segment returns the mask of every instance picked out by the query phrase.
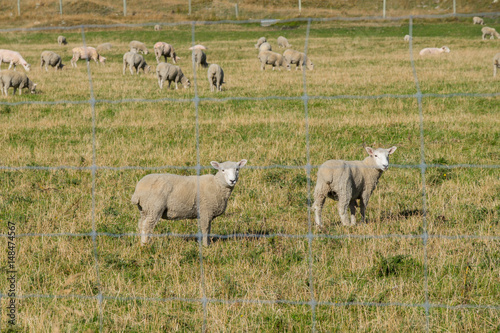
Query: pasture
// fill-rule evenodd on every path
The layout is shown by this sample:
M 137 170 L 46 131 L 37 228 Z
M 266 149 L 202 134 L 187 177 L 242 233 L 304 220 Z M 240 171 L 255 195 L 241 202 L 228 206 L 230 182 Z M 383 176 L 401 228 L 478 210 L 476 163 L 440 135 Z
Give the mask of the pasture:
M 150 27 L 125 29 L 17 32 L 2 33 L 0 47 L 19 51 L 32 66 L 28 76 L 38 85 L 39 94 L 0 98 L 0 183 L 0 233 L 6 234 L 8 220 L 16 224 L 17 255 L 18 331 L 57 331 L 112 332 L 200 331 L 204 324 L 209 332 L 221 331 L 308 332 L 314 327 L 319 332 L 378 331 L 486 332 L 499 330 L 500 317 L 500 170 L 494 167 L 500 159 L 499 95 L 500 78 L 492 78 L 492 57 L 500 51 L 499 40 L 481 40 L 480 27 L 467 20 L 414 20 L 412 54 L 423 102 L 419 105 L 409 46 L 402 38 L 410 31 L 408 21 L 312 22 L 307 37 L 307 22 L 261 27 L 255 24 L 195 25 L 183 25 L 156 32 Z M 248 160 L 223 215 L 212 222 L 213 245 L 201 249 L 195 236 L 198 231 L 196 220 L 160 221 L 154 232 L 168 236 L 154 237 L 151 245 L 140 249 L 137 233 L 138 209 L 129 202 L 138 180 L 153 171 L 195 175 L 198 160 L 208 174 L 210 161 L 243 160 Z M 350 227 L 341 226 L 335 202 L 327 200 L 323 214 L 324 230 L 316 230 L 310 208 L 318 165 L 329 159 L 364 159 L 364 147 L 398 147 L 369 202 L 366 223 Z M 191 83 L 191 89 L 159 89 L 155 74 L 122 75 L 122 57 L 132 39 L 145 42 L 151 53 L 145 56 L 147 63 L 156 67 L 152 44 L 160 40 L 172 44 L 181 60 L 179 64 Z M 261 70 L 254 44 L 263 35 L 280 54 L 275 39 L 285 35 L 295 50 L 306 51 L 314 63 L 314 71 Z M 211 94 L 204 69 L 193 70 L 189 48 L 195 42 L 207 46 L 207 61 L 225 69 L 223 92 Z M 70 68 L 71 48 L 83 45 L 113 44 L 105 66 L 92 63 L 78 62 L 78 68 Z M 51 50 L 63 56 L 64 71 L 47 73 L 39 67 L 42 50 Z M 0 278 L 2 330 L 7 327 L 7 281 Z M 447 45 L 451 53 L 420 58 L 419 49 Z M 62 33 L 70 44 L 59 47 L 55 41 Z M 0 237 L 1 250 L 7 249 L 7 237 Z M 7 264 L 7 255 L 0 257 L 2 270 Z M 422 173 L 421 162 L 430 164 Z M 312 294 L 317 304 L 312 312 Z

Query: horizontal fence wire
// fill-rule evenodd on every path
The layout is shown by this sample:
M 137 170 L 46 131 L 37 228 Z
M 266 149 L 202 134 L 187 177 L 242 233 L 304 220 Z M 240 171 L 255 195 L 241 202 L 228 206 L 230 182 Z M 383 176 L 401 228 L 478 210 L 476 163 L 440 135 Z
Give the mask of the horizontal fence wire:
M 451 98 L 458 97 L 475 98 L 492 98 L 500 96 L 500 93 L 451 93 L 445 94 L 421 93 L 412 53 L 412 37 L 409 46 L 411 64 L 417 92 L 413 94 L 389 94 L 360 96 L 352 95 L 324 96 L 312 96 L 308 94 L 305 70 L 303 68 L 303 95 L 295 97 L 289 96 L 202 98 L 198 97 L 196 71 L 194 71 L 194 98 L 188 99 L 163 98 L 155 99 L 141 99 L 137 98 L 114 100 L 95 99 L 92 86 L 92 77 L 88 60 L 87 65 L 90 93 L 89 100 L 32 101 L 10 102 L 0 101 L 0 105 L 18 106 L 27 105 L 89 104 L 92 109 L 92 165 L 88 167 L 64 166 L 0 166 L 0 170 L 9 171 L 52 171 L 67 170 L 90 171 L 92 175 L 92 231 L 87 233 L 18 233 L 15 238 L 30 237 L 91 237 L 93 245 L 94 263 L 97 276 L 97 295 L 52 295 L 36 294 L 16 295 L 16 299 L 68 299 L 97 300 L 99 305 L 99 331 L 103 332 L 103 321 L 104 315 L 103 300 L 170 302 L 175 301 L 201 303 L 203 307 L 203 320 L 202 331 L 206 331 L 207 315 L 207 305 L 211 303 L 230 304 L 282 304 L 311 306 L 311 331 L 316 331 L 316 322 L 315 309 L 319 306 L 341 307 L 352 306 L 387 307 L 414 307 L 426 309 L 426 331 L 430 330 L 430 321 L 429 309 L 436 308 L 453 310 L 466 309 L 476 309 L 500 310 L 500 305 L 490 305 L 464 304 L 454 306 L 429 302 L 427 255 L 427 242 L 431 239 L 463 240 L 468 239 L 491 241 L 500 241 L 500 236 L 472 235 L 446 235 L 428 234 L 426 217 L 427 213 L 426 202 L 425 171 L 430 168 L 443 168 L 447 169 L 464 168 L 499 169 L 500 165 L 462 164 L 451 165 L 429 164 L 425 162 L 425 150 L 422 100 L 426 98 Z M 310 301 L 296 301 L 280 299 L 235 299 L 229 300 L 209 298 L 206 295 L 203 266 L 202 235 L 198 216 L 198 232 L 194 234 L 178 234 L 174 233 L 148 234 L 149 237 L 172 237 L 196 239 L 199 243 L 199 260 L 201 272 L 201 298 L 169 297 L 171 298 L 114 296 L 103 294 L 99 271 L 99 256 L 97 248 L 97 237 L 141 237 L 142 233 L 118 233 L 98 232 L 96 227 L 95 210 L 96 173 L 100 170 L 118 171 L 137 170 L 148 171 L 172 169 L 181 170 L 195 170 L 197 175 L 203 170 L 212 168 L 200 165 L 199 128 L 198 110 L 200 102 L 255 101 L 265 101 L 269 100 L 304 101 L 305 132 L 307 165 L 287 165 L 245 166 L 254 170 L 279 169 L 296 169 L 305 170 L 307 177 L 307 204 L 308 230 L 307 234 L 286 234 L 282 233 L 264 234 L 208 234 L 213 239 L 262 239 L 278 237 L 308 240 L 309 266 L 308 271 Z M 391 164 L 391 167 L 406 169 L 420 169 L 422 178 L 422 216 L 423 230 L 421 234 L 396 234 L 374 235 L 344 234 L 340 235 L 320 234 L 313 234 L 311 212 L 311 171 L 320 167 L 310 164 L 308 109 L 308 102 L 314 100 L 367 99 L 382 99 L 380 98 L 417 99 L 420 119 L 420 148 L 421 160 L 419 164 Z M 389 302 L 385 303 L 367 302 L 323 302 L 315 300 L 312 247 L 312 241 L 316 239 L 420 239 L 424 247 L 424 281 L 425 303 L 407 303 Z M 193 103 L 196 115 L 196 140 L 197 166 L 179 166 L 169 165 L 152 167 L 126 166 L 117 167 L 96 165 L 97 158 L 96 137 L 96 104 L 143 103 L 163 103 L 161 102 L 184 103 Z M 261 23 L 261 20 L 224 20 L 210 22 L 206 21 L 195 21 L 171 23 L 119 24 L 105 25 L 83 25 L 68 27 L 18 28 L 0 29 L 3 33 L 20 31 L 24 32 L 70 30 L 81 30 L 85 46 L 85 31 L 94 29 L 139 28 L 157 25 L 170 26 L 192 25 L 192 43 L 195 44 L 195 26 L 202 25 Z M 490 17 L 499 17 L 500 12 L 488 13 L 430 15 L 414 15 L 384 18 L 380 16 L 358 17 L 308 18 L 280 20 L 281 23 L 292 22 L 307 22 L 306 42 L 304 52 L 306 56 L 311 22 L 350 21 L 372 21 L 376 20 L 393 21 L 409 20 L 409 35 L 412 36 L 413 19 L 438 19 L 479 16 Z M 8 296 L 0 293 L 0 300 Z M 12 237 L 1 233 L 0 237 Z M 197 201 L 200 196 L 198 187 Z

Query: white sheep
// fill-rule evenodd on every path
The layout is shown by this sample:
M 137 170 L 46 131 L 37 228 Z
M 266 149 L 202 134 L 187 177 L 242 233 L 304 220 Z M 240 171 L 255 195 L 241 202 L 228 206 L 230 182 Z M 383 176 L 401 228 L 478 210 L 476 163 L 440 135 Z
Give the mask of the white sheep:
M 44 69 L 43 68 L 44 64 L 47 72 L 48 72 L 48 66 L 54 67 L 56 71 L 59 69 L 63 69 L 64 65 L 62 64 L 62 60 L 60 56 L 54 52 L 50 51 L 43 51 L 41 54 L 41 63 L 40 68 Z
M 107 51 L 110 51 L 112 48 L 113 47 L 111 43 L 104 43 L 97 46 L 96 51 L 100 54 L 101 54 Z
M 258 58 L 261 63 L 261 70 L 265 70 L 265 66 L 266 64 L 271 65 L 273 70 L 274 70 L 276 66 L 279 70 L 281 70 L 281 66 L 285 67 L 289 69 L 290 68 L 290 64 L 286 62 L 284 58 L 281 54 L 270 51 L 263 51 L 259 52 Z
M 59 46 L 63 45 L 62 44 L 66 45 L 67 43 L 66 37 L 65 37 L 61 35 L 60 37 L 59 35 L 57 41 Z
M 26 74 L 11 70 L 4 70 L 0 72 L 0 89 L 5 96 L 9 95 L 8 94 L 8 89 L 13 86 L 13 95 L 15 95 L 17 89 L 19 89 L 19 95 L 22 95 L 22 88 L 28 88 L 31 93 L 35 93 L 36 88 L 37 84 L 33 83 L 27 76 Z
M 405 34 L 404 39 L 405 42 L 409 42 L 412 38 L 410 35 L 406 35 Z
M 181 58 L 177 56 L 175 51 L 172 45 L 169 44 L 164 42 L 156 42 L 154 46 L 154 50 L 157 62 L 158 63 L 160 62 L 160 58 L 163 56 L 165 60 L 166 63 L 167 61 L 167 57 L 171 57 L 174 64 L 181 59 Z
M 161 26 L 158 24 L 154 26 L 154 31 L 160 31 L 161 30 Z
M 2 63 L 9 63 L 9 65 L 8 69 L 10 69 L 13 65 L 13 69 L 16 70 L 16 66 L 18 65 L 22 65 L 27 72 L 29 72 L 31 67 L 31 65 L 23 58 L 19 52 L 4 49 L 0 49 L 0 67 Z
M 255 45 L 255 48 L 259 49 L 260 47 L 263 43 L 267 42 L 267 41 L 266 37 L 260 37 Z
M 187 78 L 183 73 L 179 66 L 177 66 L 167 63 L 160 63 L 156 69 L 157 76 L 160 89 L 162 89 L 164 81 L 167 80 L 169 89 L 173 80 L 175 84 L 177 90 L 179 81 L 185 89 L 186 88 L 190 87 L 190 82 Z
M 133 76 L 133 68 L 135 68 L 136 72 L 136 74 L 139 74 L 139 69 L 142 69 L 144 73 L 149 73 L 150 71 L 150 67 L 145 61 L 143 56 L 137 53 L 132 52 L 128 52 L 124 54 L 123 59 L 123 76 L 125 73 L 125 71 L 128 64 L 131 73 Z
M 444 46 L 440 48 L 425 48 L 423 49 L 418 53 L 422 56 L 423 55 L 432 55 L 444 53 L 449 53 L 450 51 L 450 49 L 446 46 Z
M 259 47 L 259 51 L 272 51 L 272 47 L 271 46 L 268 42 L 266 42 L 262 43 Z
M 485 36 L 488 35 L 490 35 L 490 39 L 494 39 L 494 37 L 497 37 L 497 39 L 500 39 L 500 34 L 493 28 L 488 27 L 484 27 L 481 29 L 482 33 L 482 39 L 485 40 Z
M 71 63 L 72 67 L 77 67 L 77 61 L 81 59 L 84 60 L 91 61 L 89 60 L 94 60 L 96 64 L 99 63 L 103 65 L 105 64 L 106 58 L 100 55 L 95 48 L 91 47 L 76 47 L 72 49 L 73 56 L 71 60 Z
M 496 77 L 497 69 L 498 68 L 500 68 L 500 53 L 498 53 L 494 56 L 493 61 L 493 76 Z
M 198 49 L 203 50 L 207 50 L 208 48 L 200 44 L 197 44 L 197 45 L 190 47 L 189 50 L 194 50 Z
M 196 65 L 197 68 L 201 67 L 206 68 L 209 66 L 207 62 L 207 58 L 205 53 L 200 49 L 196 49 L 192 51 L 193 53 L 194 61 Z
M 314 203 L 312 207 L 315 213 L 315 222 L 318 227 L 322 227 L 321 218 L 321 213 L 326 197 L 338 201 L 338 211 L 343 225 L 347 226 L 356 224 L 355 212 L 358 198 L 362 220 L 363 223 L 365 219 L 365 212 L 371 195 L 376 186 L 381 175 L 389 167 L 389 155 L 393 153 L 397 148 L 394 146 L 388 149 L 379 148 L 375 150 L 369 147 L 365 148 L 369 156 L 362 161 L 328 160 L 319 167 L 317 182 L 314 193 Z M 349 206 L 350 210 L 350 219 L 347 210 Z
M 141 236 L 141 245 L 146 245 L 149 241 L 155 226 L 161 218 L 166 220 L 195 219 L 199 218 L 203 245 L 208 246 L 210 241 L 208 237 L 211 231 L 211 221 L 225 212 L 229 198 L 239 177 L 239 169 L 248 162 L 243 158 L 240 162 L 232 162 L 228 161 L 223 163 L 212 161 L 211 165 L 219 171 L 214 175 L 209 174 L 200 176 L 183 176 L 172 174 L 150 174 L 142 178 L 137 184 L 131 202 L 139 207 L 140 215 L 138 227 Z
M 301 66 L 306 66 L 307 69 L 312 70 L 313 70 L 314 66 L 311 60 L 305 54 L 305 53 L 290 49 L 288 49 L 284 51 L 283 56 L 286 63 L 289 64 L 288 69 L 290 70 L 292 64 L 296 64 L 296 70 L 298 70 L 300 65 Z
M 143 54 L 147 54 L 149 53 L 145 44 L 139 41 L 132 41 L 129 43 L 130 51 L 137 52 L 142 52 Z
M 221 67 L 217 64 L 211 64 L 209 68 L 208 69 L 207 75 L 210 86 L 210 90 L 211 92 L 216 91 L 221 91 L 221 85 L 226 82 L 224 82 L 224 73 Z
M 475 16 L 477 17 L 473 17 L 473 24 L 477 24 L 484 25 L 484 20 L 482 18 Z
M 279 36 L 277 40 L 278 45 L 281 49 L 281 47 L 286 48 L 290 48 L 292 46 L 285 37 L 281 36 Z

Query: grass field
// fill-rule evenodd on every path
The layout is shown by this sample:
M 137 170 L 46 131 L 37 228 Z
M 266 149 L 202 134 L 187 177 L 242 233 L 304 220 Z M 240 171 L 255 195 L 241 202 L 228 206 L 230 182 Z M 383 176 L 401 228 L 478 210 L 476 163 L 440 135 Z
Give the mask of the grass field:
M 65 31 L 69 45 L 57 46 L 58 31 L 2 33 L 0 47 L 17 50 L 33 65 L 29 77 L 38 84 L 40 94 L 2 97 L 0 107 L 0 165 L 22 169 L 3 168 L 0 174 L 0 232 L 6 235 L 9 221 L 15 223 L 17 234 L 78 234 L 54 236 L 25 236 L 17 238 L 17 326 L 7 325 L 8 280 L 1 278 L 1 330 L 41 332 L 98 332 L 115 332 L 200 331 L 204 323 L 208 332 L 310 332 L 313 326 L 311 290 L 318 304 L 313 314 L 317 332 L 426 332 L 497 332 L 500 328 L 500 170 L 492 167 L 450 167 L 464 164 L 499 166 L 500 152 L 499 88 L 500 80 L 492 76 L 492 57 L 500 51 L 498 40 L 481 41 L 480 28 L 467 20 L 414 21 L 413 57 L 419 86 L 423 95 L 422 122 L 408 44 L 402 40 L 409 30 L 408 21 L 312 23 L 306 49 L 316 68 L 304 74 L 300 71 L 260 71 L 254 42 L 265 35 L 277 51 L 276 37 L 284 34 L 296 50 L 305 50 L 307 23 L 264 28 L 253 24 L 195 26 L 194 42 L 206 45 L 208 62 L 220 64 L 227 78 L 222 93 L 210 93 L 205 69 L 194 73 L 188 49 L 193 43 L 191 26 L 180 26 L 153 33 L 151 27 L 84 31 L 86 45 L 112 42 L 105 67 L 89 63 L 95 109 L 87 101 L 92 97 L 86 63 L 80 61 L 77 68 L 70 68 L 71 48 L 83 44 L 81 30 Z M 216 161 L 247 159 L 250 168 L 243 168 L 224 215 L 213 221 L 212 233 L 225 236 L 241 233 L 243 237 L 216 238 L 210 247 L 202 249 L 202 272 L 199 245 L 194 237 L 154 237 L 152 245 L 140 249 L 138 237 L 121 234 L 137 233 L 138 209 L 129 202 L 138 179 L 154 171 L 127 167 L 151 168 L 164 166 L 195 167 L 198 153 L 201 166 Z M 362 146 L 398 147 L 367 208 L 367 222 L 353 227 L 342 227 L 334 201 L 328 200 L 323 215 L 325 230 L 311 229 L 315 237 L 309 244 L 309 202 L 316 180 L 317 167 L 312 168 L 310 178 L 303 165 L 317 166 L 329 159 L 362 159 L 366 154 Z M 159 40 L 172 43 L 181 59 L 180 65 L 192 84 L 190 89 L 159 89 L 155 74 L 122 75 L 122 56 L 132 39 L 144 41 L 150 49 Z M 197 221 L 161 221 L 154 230 L 158 234 L 196 235 Z M 63 56 L 64 71 L 47 73 L 39 68 L 39 54 L 50 49 Z M 452 50 L 448 55 L 419 57 L 420 48 L 445 46 Z M 2 271 L 7 272 L 7 238 L 0 237 Z M 195 169 L 166 169 L 160 172 L 196 174 Z M 304 96 L 304 87 L 309 97 L 306 114 L 303 100 L 285 98 Z M 97 231 L 121 236 L 97 235 L 95 243 L 89 233 Z M 423 156 L 426 163 L 442 166 L 419 169 Z M 157 65 L 153 54 L 145 55 L 148 65 Z M 396 97 L 365 98 L 384 94 L 409 95 Z M 24 167 L 64 167 L 50 171 Z M 431 236 L 425 244 L 420 237 L 425 231 Z M 202 97 L 197 109 L 191 98 Z M 92 163 L 103 168 L 92 174 Z M 52 105 L 52 101 L 81 101 Z M 204 310 L 201 298 L 209 299 Z M 25 101 L 42 103 L 15 105 Z M 422 305 L 429 301 L 429 313 Z M 258 98 L 235 100 L 229 97 Z

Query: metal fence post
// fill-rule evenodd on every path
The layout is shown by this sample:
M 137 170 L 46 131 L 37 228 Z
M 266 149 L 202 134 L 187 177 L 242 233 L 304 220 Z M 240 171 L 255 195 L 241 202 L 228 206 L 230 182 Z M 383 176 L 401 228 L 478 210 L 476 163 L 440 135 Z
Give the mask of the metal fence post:
M 453 14 L 456 14 L 456 0 L 453 0 Z
M 238 3 L 236 3 L 235 6 L 235 13 L 237 20 L 239 16 L 238 9 Z
M 301 0 L 298 0 L 299 12 L 300 14 L 301 12 Z
M 189 0 L 189 10 L 188 14 L 190 17 L 191 13 L 191 7 L 192 9 L 191 4 L 191 0 Z
M 123 14 L 125 17 L 127 12 L 126 5 L 126 0 L 123 0 Z
M 63 13 L 62 8 L 62 0 L 59 0 L 60 13 L 61 17 Z
M 21 14 L 20 7 L 20 0 L 17 1 L 18 11 L 18 16 L 22 15 Z
M 383 0 L 383 17 L 385 20 L 386 16 L 386 0 Z

